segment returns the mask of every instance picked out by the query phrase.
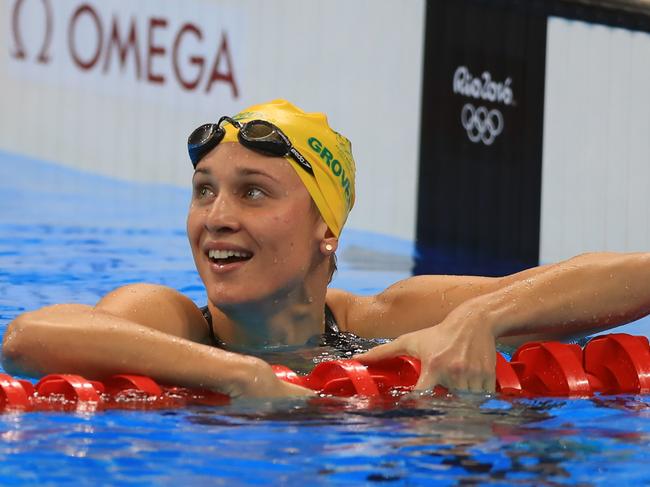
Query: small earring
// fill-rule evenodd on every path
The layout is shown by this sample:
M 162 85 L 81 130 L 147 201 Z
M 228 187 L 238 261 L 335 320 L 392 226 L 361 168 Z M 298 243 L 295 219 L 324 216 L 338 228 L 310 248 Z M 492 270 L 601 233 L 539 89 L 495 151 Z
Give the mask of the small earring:
M 327 244 L 326 243 L 325 248 L 328 252 L 331 252 L 333 250 L 333 246 L 331 244 Z

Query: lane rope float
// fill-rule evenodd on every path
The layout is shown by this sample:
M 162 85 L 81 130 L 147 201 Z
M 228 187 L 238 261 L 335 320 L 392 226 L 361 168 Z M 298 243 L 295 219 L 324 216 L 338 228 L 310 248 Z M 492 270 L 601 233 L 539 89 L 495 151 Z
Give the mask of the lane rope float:
M 554 342 L 533 342 L 522 345 L 508 361 L 497 352 L 496 371 L 496 392 L 504 396 L 588 397 L 596 393 L 607 394 L 650 394 L 650 346 L 647 337 L 617 333 L 594 337 L 583 349 L 577 345 Z M 103 381 L 91 381 L 74 374 L 49 374 L 35 383 L 0 373 L 0 412 L 19 411 L 54 411 L 124 409 L 153 409 L 176 408 L 197 404 L 218 405 L 229 403 L 229 397 L 212 391 L 160 385 L 149 377 L 130 374 L 117 374 Z M 300 375 L 283 365 L 271 366 L 279 379 L 314 390 L 323 395 L 340 396 L 391 397 L 411 390 L 417 382 L 421 368 L 420 361 L 414 357 L 400 356 L 366 365 L 353 360 L 336 360 L 319 363 L 308 375 Z M 444 388 L 436 387 L 434 393 L 447 393 Z

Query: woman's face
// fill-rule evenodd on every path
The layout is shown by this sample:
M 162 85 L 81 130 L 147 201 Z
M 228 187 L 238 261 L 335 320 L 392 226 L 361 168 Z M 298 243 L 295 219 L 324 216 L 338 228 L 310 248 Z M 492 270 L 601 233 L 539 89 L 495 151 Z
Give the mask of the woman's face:
M 206 287 L 209 299 L 214 304 L 224 306 L 274 297 L 302 285 L 315 265 L 323 258 L 318 249 L 327 228 L 312 204 L 310 196 L 290 163 L 283 158 L 264 156 L 243 147 L 237 143 L 225 143 L 219 145 L 199 162 L 193 177 L 193 193 L 187 221 L 187 230 L 196 266 Z

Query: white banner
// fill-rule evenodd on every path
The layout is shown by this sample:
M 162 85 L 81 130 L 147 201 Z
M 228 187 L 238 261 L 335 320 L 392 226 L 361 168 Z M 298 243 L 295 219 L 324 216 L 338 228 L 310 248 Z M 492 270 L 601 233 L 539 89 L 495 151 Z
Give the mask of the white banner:
M 227 112 L 238 108 L 241 94 L 245 50 L 240 46 L 246 35 L 244 12 L 234 4 L 226 6 L 202 1 L 142 0 L 135 2 L 124 0 L 107 0 L 91 2 L 78 0 L 6 0 L 5 4 L 7 25 L 5 46 L 9 46 L 8 71 L 10 76 L 49 83 L 60 83 L 98 90 L 107 94 L 144 97 L 177 104 L 180 96 L 195 103 L 216 100 Z
M 222 115 L 233 115 L 249 105 L 284 97 L 305 110 L 326 112 L 331 126 L 352 140 L 357 164 L 357 200 L 349 226 L 410 238 L 414 236 L 425 1 L 397 2 L 393 0 L 330 0 L 326 2 L 287 0 L 0 0 L 0 150 L 6 151 L 130 181 L 155 182 L 188 186 L 192 171 L 187 155 L 186 136 L 201 123 L 216 121 Z M 377 136 L 376 120 L 390 125 L 390 137 Z M 393 176 L 398 163 L 400 178 Z

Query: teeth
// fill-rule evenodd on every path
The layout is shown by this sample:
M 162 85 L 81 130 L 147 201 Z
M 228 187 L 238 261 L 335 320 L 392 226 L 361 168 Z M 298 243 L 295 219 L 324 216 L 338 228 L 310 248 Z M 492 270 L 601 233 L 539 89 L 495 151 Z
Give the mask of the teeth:
M 251 254 L 247 252 L 238 251 L 232 250 L 209 250 L 209 255 L 208 253 L 210 259 L 225 259 L 231 257 L 247 258 L 251 256 Z

